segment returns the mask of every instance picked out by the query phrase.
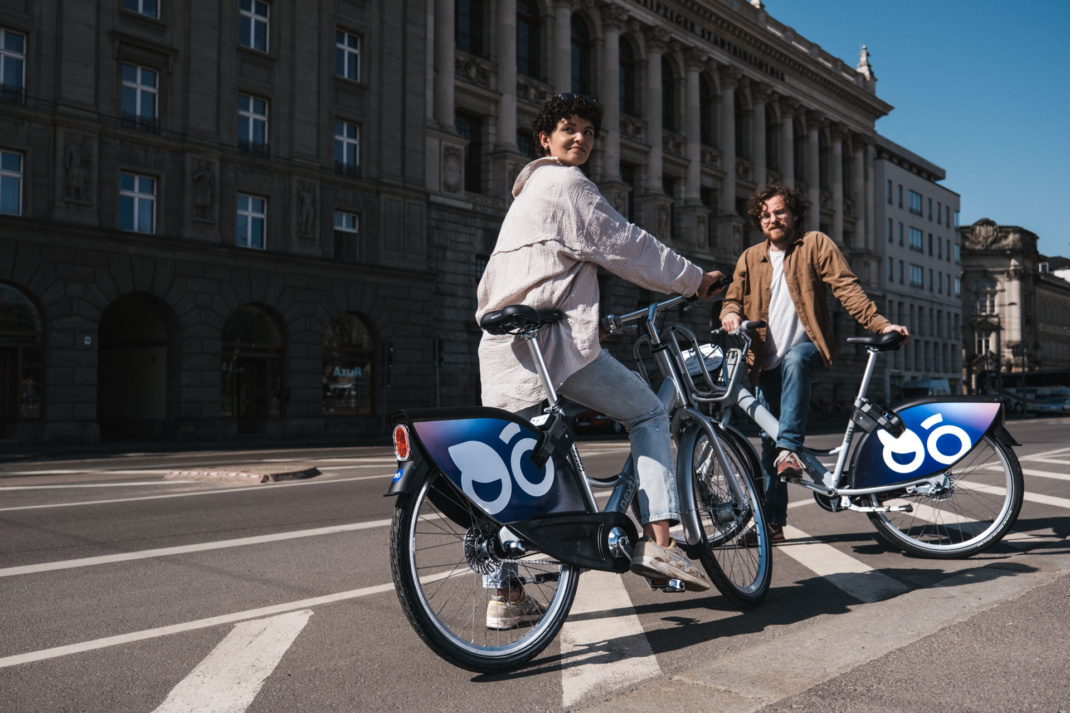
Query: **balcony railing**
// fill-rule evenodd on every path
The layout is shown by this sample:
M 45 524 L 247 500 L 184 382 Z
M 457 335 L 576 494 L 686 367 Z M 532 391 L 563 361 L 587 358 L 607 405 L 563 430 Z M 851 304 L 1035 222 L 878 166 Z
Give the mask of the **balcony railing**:
M 25 88 L 4 84 L 0 84 L 0 103 L 26 104 L 26 97 Z
M 245 154 L 267 159 L 271 158 L 269 144 L 265 142 L 256 142 L 243 139 L 239 139 L 237 145 L 238 152 Z
M 360 178 L 360 169 L 359 165 L 336 160 L 334 163 L 334 170 L 336 174 L 352 178 Z
M 159 120 L 154 117 L 146 117 L 127 112 L 123 112 L 120 117 L 120 126 L 126 129 L 130 129 L 147 133 L 160 134 Z

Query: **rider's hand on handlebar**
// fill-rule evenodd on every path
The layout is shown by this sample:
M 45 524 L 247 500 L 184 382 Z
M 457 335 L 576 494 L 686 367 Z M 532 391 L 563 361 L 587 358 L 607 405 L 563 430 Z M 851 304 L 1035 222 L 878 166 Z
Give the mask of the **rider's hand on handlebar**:
M 731 281 L 731 276 L 725 276 L 721 271 L 711 271 L 703 274 L 701 283 L 695 297 L 699 299 L 708 299 L 724 290 Z
M 742 322 L 741 314 L 732 312 L 724 316 L 721 320 L 722 329 L 726 332 L 734 332 L 739 329 Z

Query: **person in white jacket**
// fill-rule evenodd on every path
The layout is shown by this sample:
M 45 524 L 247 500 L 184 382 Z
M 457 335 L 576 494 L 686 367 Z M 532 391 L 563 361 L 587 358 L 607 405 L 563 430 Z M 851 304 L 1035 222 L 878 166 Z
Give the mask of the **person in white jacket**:
M 561 311 L 565 318 L 538 336 L 552 382 L 561 395 L 619 421 L 628 432 L 639 481 L 639 506 L 644 535 L 633 550 L 632 571 L 645 576 L 679 578 L 689 590 L 704 591 L 711 585 L 705 574 L 682 553 L 670 536 L 670 527 L 679 521 L 668 416 L 660 401 L 640 377 L 600 348 L 598 266 L 649 290 L 710 298 L 721 271 L 706 272 L 621 216 L 580 169 L 590 156 L 601 122 L 602 108 L 594 98 L 564 94 L 546 101 L 532 126 L 541 156 L 524 167 L 514 184 L 512 202 L 478 288 L 477 321 L 486 313 L 514 304 Z M 527 349 L 512 338 L 484 333 L 479 349 L 483 405 L 510 410 L 528 418 L 537 415 L 546 396 Z M 485 578 L 485 587 L 496 589 L 488 607 L 487 628 L 504 629 L 541 618 L 542 605 L 524 592 L 512 569 L 507 566 Z

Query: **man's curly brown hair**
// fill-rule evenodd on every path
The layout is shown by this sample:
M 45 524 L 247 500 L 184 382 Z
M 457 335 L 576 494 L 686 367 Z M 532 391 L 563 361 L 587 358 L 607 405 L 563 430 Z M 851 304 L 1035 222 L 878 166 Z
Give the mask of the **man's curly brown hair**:
M 748 199 L 748 216 L 756 227 L 761 228 L 761 216 L 764 210 L 764 203 L 776 195 L 782 197 L 786 206 L 791 212 L 794 217 L 797 231 L 801 229 L 806 211 L 806 205 L 797 193 L 790 187 L 777 184 L 764 186 Z
M 561 119 L 568 119 L 575 115 L 587 120 L 593 124 L 595 136 L 600 132 L 603 113 L 603 108 L 599 102 L 591 96 L 565 94 L 555 96 L 546 101 L 532 123 L 532 134 L 534 139 L 536 154 L 541 157 L 549 154 L 548 150 L 541 144 L 540 133 L 544 132 L 548 135 L 552 134 Z

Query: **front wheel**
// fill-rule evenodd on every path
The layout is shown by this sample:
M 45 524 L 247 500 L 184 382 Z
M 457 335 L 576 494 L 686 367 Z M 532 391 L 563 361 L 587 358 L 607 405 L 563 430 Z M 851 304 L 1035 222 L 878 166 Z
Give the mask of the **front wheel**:
M 962 558 L 979 553 L 999 541 L 1014 524 L 1022 507 L 1024 483 L 1020 465 L 1011 447 L 987 435 L 965 458 L 942 474 L 945 479 L 927 492 L 870 495 L 872 506 L 911 506 L 912 512 L 878 512 L 867 514 L 882 539 L 895 548 L 918 557 L 939 559 Z
M 503 560 L 496 542 L 502 527 L 478 510 L 442 475 L 434 475 L 417 492 L 398 495 L 391 534 L 391 564 L 394 582 L 403 610 L 417 634 L 434 652 L 456 666 L 486 673 L 512 670 L 536 656 L 555 638 L 569 613 L 577 588 L 580 569 L 536 552 L 519 559 Z M 541 610 L 516 621 L 492 617 L 488 606 L 496 590 L 484 587 L 484 575 L 499 571 L 504 565 L 511 573 L 510 580 L 523 585 L 526 597 L 535 599 Z M 502 610 L 495 608 L 494 617 L 502 616 Z
M 691 452 L 691 466 L 697 510 L 704 536 L 700 558 L 711 579 L 724 596 L 741 608 L 752 608 L 764 599 L 770 586 L 772 565 L 771 545 L 755 479 L 760 473 L 751 473 L 748 455 L 730 438 L 717 439 L 727 462 L 722 463 L 705 432 L 700 432 L 695 439 Z

